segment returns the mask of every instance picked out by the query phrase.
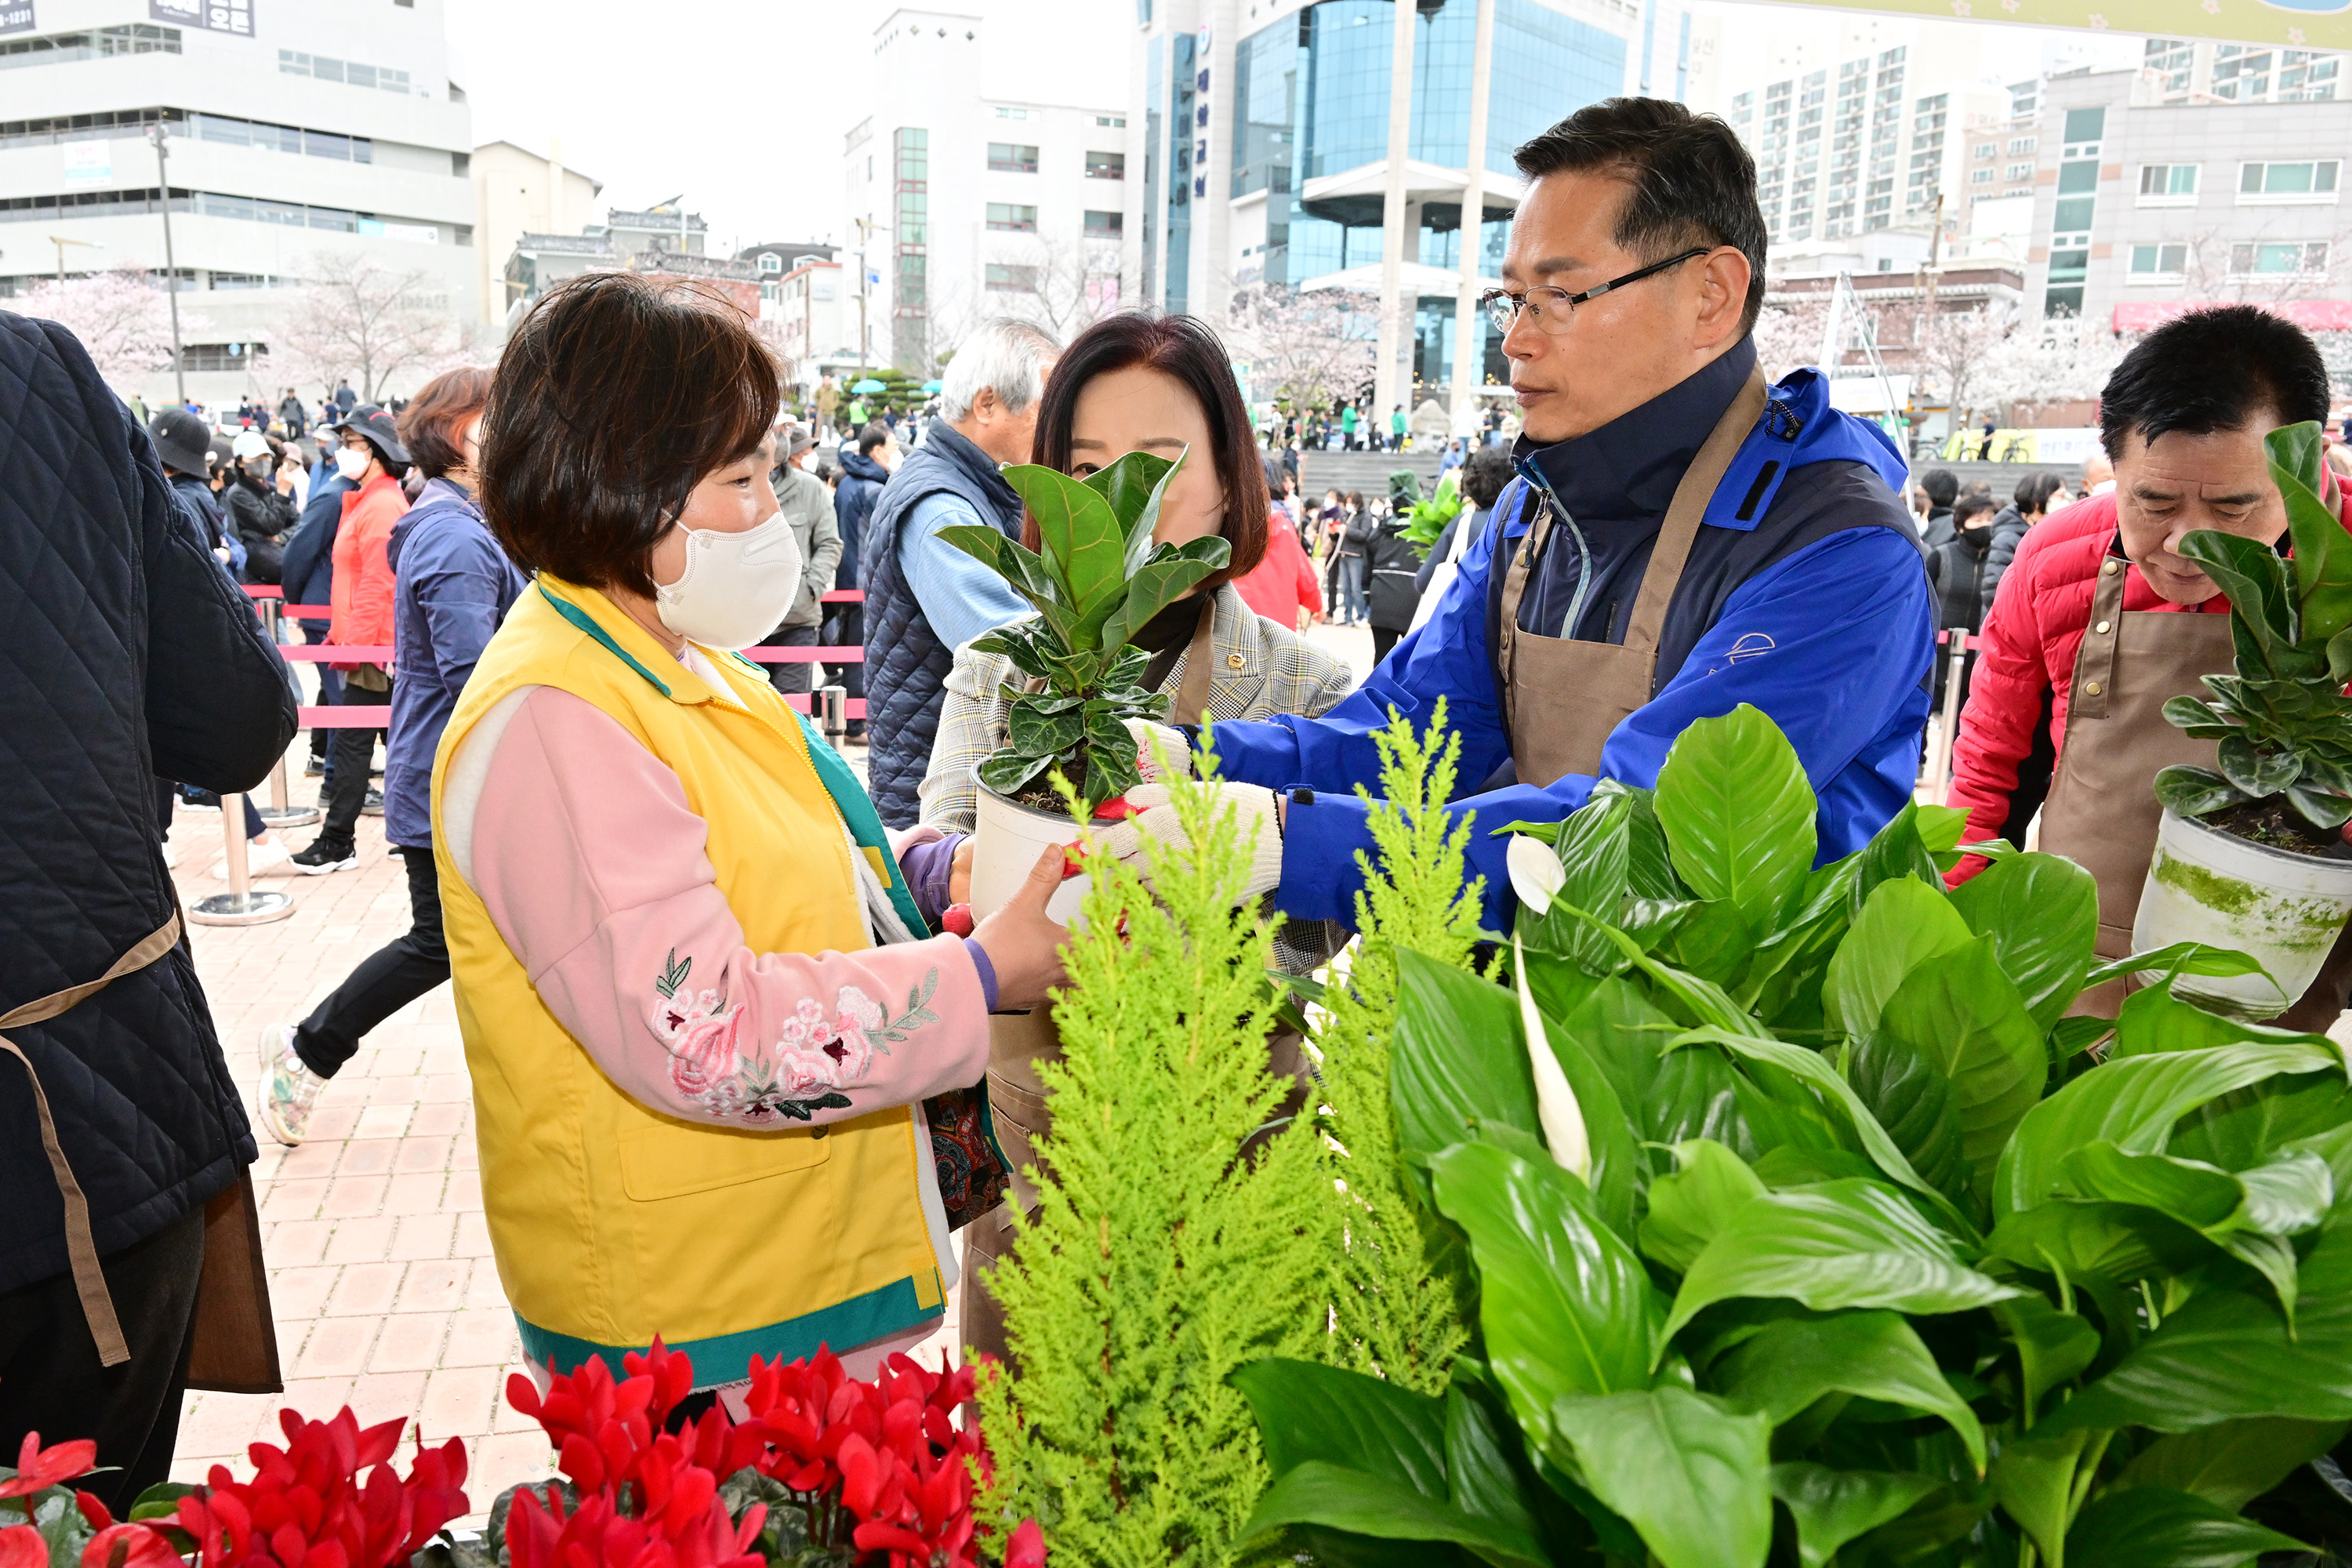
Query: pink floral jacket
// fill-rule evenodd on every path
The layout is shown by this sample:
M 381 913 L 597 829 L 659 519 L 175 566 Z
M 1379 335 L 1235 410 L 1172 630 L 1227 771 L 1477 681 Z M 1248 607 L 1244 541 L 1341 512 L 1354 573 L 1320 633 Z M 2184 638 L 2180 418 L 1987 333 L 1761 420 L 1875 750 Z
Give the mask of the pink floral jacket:
M 451 762 L 439 825 L 458 867 L 552 1015 L 615 1082 L 647 1107 L 682 1119 L 731 1126 L 773 1127 L 844 1120 L 980 1082 L 988 1065 L 988 988 L 966 943 L 951 935 L 849 952 L 757 952 L 750 949 L 704 852 L 707 826 L 688 807 L 677 776 L 614 720 L 583 699 L 551 687 L 518 690 L 486 715 Z M 920 831 L 903 839 L 900 850 L 937 835 Z

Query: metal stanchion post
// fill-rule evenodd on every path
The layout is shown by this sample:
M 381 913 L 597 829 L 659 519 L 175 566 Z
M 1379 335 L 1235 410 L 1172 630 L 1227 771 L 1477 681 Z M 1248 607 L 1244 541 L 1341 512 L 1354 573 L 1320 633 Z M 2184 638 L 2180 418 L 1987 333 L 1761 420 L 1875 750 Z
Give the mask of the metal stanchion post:
M 1963 701 L 1969 634 L 1965 627 L 1953 627 L 1949 632 L 1946 689 L 1935 769 L 1930 781 L 1932 788 L 1939 794 L 1948 786 L 1958 718 Z
M 285 763 L 282 754 L 273 765 L 269 781 L 270 805 L 256 808 L 264 823 L 272 828 L 307 826 L 320 821 L 320 814 L 315 807 L 292 805 L 289 802 Z M 264 623 L 273 643 L 280 641 L 281 605 L 279 600 L 265 599 L 258 601 Z
M 817 690 L 821 729 L 827 740 L 838 749 L 846 728 L 845 706 L 846 695 L 845 687 L 835 684 L 821 687 Z
M 256 925 L 285 919 L 292 912 L 293 901 L 289 894 L 273 890 L 253 890 L 250 884 L 242 795 L 225 794 L 220 797 L 226 838 L 226 854 L 230 891 L 198 900 L 188 908 L 188 918 L 194 923 L 225 926 Z

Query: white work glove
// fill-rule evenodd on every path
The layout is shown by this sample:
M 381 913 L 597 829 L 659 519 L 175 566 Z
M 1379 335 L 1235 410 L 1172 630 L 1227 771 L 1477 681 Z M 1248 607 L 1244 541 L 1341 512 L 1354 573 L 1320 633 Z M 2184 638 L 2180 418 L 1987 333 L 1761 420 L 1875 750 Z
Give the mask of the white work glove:
M 1127 719 L 1122 721 L 1138 747 L 1138 767 L 1145 781 L 1155 781 L 1166 776 L 1192 776 L 1192 748 L 1183 732 L 1172 727 L 1140 719 Z M 1155 755 L 1155 751 L 1165 756 L 1168 765 L 1164 771 Z
M 1259 786 L 1230 783 L 1215 783 L 1202 786 L 1212 794 L 1220 811 L 1238 816 L 1241 840 L 1248 848 L 1250 862 L 1240 897 L 1249 900 L 1275 889 L 1281 880 L 1284 842 L 1275 792 Z M 1098 836 L 1106 853 L 1141 868 L 1142 845 L 1147 838 L 1170 847 L 1183 847 L 1189 842 L 1182 824 L 1171 801 L 1171 787 L 1160 784 L 1144 784 L 1129 790 L 1125 797 L 1137 814 L 1117 822 Z

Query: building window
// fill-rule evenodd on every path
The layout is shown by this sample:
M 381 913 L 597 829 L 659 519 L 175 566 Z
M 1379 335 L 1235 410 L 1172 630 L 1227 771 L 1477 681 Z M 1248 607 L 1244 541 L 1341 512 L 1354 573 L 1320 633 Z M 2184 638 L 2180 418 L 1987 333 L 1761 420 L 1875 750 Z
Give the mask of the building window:
M 1123 214 L 1118 211 L 1087 210 L 1084 215 L 1083 232 L 1085 237 L 1092 239 L 1118 239 L 1123 235 Z
M 2142 165 L 2138 191 L 2141 205 L 2190 205 L 2198 192 L 2200 165 L 2169 164 Z
M 2032 136 L 2012 138 L 2008 143 L 2007 150 L 2009 155 L 2013 157 L 2030 155 L 2037 150 L 2038 139 Z
M 760 271 L 763 274 L 780 274 L 782 270 L 782 258 L 773 253 L 762 253 L 758 259 Z
M 1096 117 L 1095 122 L 1098 127 L 1118 128 L 1123 129 L 1126 125 L 1125 116 L 1114 116 L 1103 115 Z
M 2099 108 L 2065 110 L 2063 125 L 2064 156 L 2069 158 L 2083 157 L 2095 158 L 2103 137 L 2105 109 Z
M 246 372 L 254 359 L 267 354 L 267 344 L 255 342 L 184 344 L 178 368 L 196 372 Z
M 987 292 L 1034 294 L 1037 290 L 1038 269 L 1035 266 L 988 264 L 984 267 L 984 286 Z
M 2030 163 L 2011 163 L 2007 168 L 2004 176 L 2007 183 L 2013 183 L 2031 181 L 2033 172 L 2033 165 Z
M 1998 154 L 1998 145 L 1992 142 L 1983 142 L 1976 145 L 1971 154 L 1972 158 L 1979 160 L 1990 160 Z
M 992 142 L 988 144 L 988 168 L 992 171 L 1034 174 L 1038 171 L 1038 150 L 1036 146 Z
M 1086 154 L 1084 173 L 1087 178 L 1111 180 L 1123 180 L 1125 173 L 1125 156 L 1123 153 L 1090 152 Z
M 1012 108 L 1000 106 L 996 110 L 996 118 L 1018 121 L 1024 121 L 1030 118 L 1030 110 L 1024 108 Z
M 1970 180 L 1972 184 L 1988 184 L 1993 182 L 1995 171 L 1989 167 L 1979 167 L 1971 172 Z
M 282 49 L 278 52 L 280 72 L 405 95 L 411 92 L 409 72 Z
M 2242 164 L 2238 190 L 2240 202 L 2334 202 L 2336 195 L 2339 165 L 2336 161 L 2289 163 L 2250 163 Z
M 986 209 L 986 227 L 992 230 L 1028 233 L 1036 233 L 1036 207 L 1033 205 L 1021 205 L 989 203 Z
M 2327 272 L 2329 246 L 2326 242 L 2240 243 L 2231 246 L 2231 271 L 2233 276 L 2268 278 L 2285 276 L 2323 276 Z
M 209 114 L 190 115 L 190 132 L 197 140 L 350 162 L 373 163 L 373 144 L 370 139 Z
M 158 52 L 182 53 L 181 34 L 177 29 L 142 24 L 29 37 L 0 38 L 0 68 L 48 64 Z
M 2134 281 L 2177 280 L 2186 273 L 2188 247 L 2184 244 L 2138 245 L 2130 248 L 2129 274 Z

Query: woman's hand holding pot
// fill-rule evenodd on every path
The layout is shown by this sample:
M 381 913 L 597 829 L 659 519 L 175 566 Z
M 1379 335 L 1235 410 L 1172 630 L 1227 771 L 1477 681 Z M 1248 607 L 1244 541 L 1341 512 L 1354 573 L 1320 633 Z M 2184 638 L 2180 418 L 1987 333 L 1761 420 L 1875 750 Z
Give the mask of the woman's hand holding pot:
M 1047 1000 L 1047 992 L 1066 981 L 1060 949 L 1069 937 L 1068 929 L 1046 917 L 1045 907 L 1062 882 L 1066 858 L 1062 846 L 1047 847 L 1013 898 L 979 924 L 972 937 L 987 953 L 997 981 L 997 1005 L 1000 1010 L 1032 1009 Z

